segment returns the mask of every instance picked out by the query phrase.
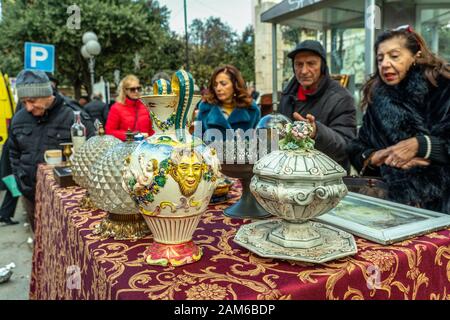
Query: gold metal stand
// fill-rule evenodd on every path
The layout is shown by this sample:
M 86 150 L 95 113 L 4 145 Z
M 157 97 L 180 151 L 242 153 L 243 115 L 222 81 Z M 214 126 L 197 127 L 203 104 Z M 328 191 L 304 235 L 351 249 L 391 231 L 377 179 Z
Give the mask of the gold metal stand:
M 116 240 L 137 240 L 142 238 L 151 233 L 148 227 L 141 214 L 126 214 L 128 215 L 108 213 L 110 214 L 107 217 L 103 219 L 99 225 L 97 225 L 93 233 L 96 235 L 100 235 L 102 239 L 110 238 L 114 238 Z
M 97 209 L 97 208 L 92 201 L 89 195 L 89 192 L 86 192 L 86 193 L 80 201 L 80 203 L 79 204 L 82 209 L 89 210 L 93 210 Z

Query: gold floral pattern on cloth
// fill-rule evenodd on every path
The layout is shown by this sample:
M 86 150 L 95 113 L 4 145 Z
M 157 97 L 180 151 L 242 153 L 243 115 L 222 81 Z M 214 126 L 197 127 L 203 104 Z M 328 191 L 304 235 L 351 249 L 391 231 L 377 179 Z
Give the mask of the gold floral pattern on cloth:
M 229 219 L 223 215 L 223 210 L 240 197 L 240 187 L 237 183 L 231 191 L 232 198 L 229 203 L 210 205 L 205 213 L 194 235 L 194 240 L 203 250 L 204 256 L 199 262 L 179 268 L 150 266 L 144 263 L 143 252 L 152 240 L 151 236 L 135 241 L 102 240 L 91 232 L 107 213 L 101 210 L 86 210 L 79 207 L 78 203 L 85 193 L 84 189 L 76 187 L 63 189 L 56 185 L 51 168 L 41 165 L 38 171 L 37 181 L 35 241 L 30 295 L 30 299 L 93 299 L 234 300 L 365 299 L 421 299 L 450 300 L 450 228 L 388 246 L 384 246 L 357 237 L 358 251 L 357 255 L 318 265 L 259 257 L 233 242 L 234 236 L 241 225 L 253 221 Z
M 227 294 L 227 288 L 222 287 L 216 284 L 208 284 L 202 283 L 202 284 L 189 288 L 186 293 L 187 300 L 222 300 L 226 298 Z
M 376 266 L 382 271 L 385 272 L 391 270 L 392 267 L 395 263 L 395 257 L 392 253 L 383 251 L 368 251 L 370 250 L 363 252 L 360 256 L 366 260 L 373 263 Z

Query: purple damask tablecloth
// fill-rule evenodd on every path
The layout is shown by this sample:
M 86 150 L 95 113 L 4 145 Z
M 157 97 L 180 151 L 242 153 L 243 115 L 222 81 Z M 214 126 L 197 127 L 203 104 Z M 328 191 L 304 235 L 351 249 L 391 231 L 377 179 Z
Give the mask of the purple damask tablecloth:
M 232 190 L 233 199 L 224 204 L 210 205 L 203 217 L 194 235 L 194 241 L 202 247 L 204 254 L 199 262 L 178 268 L 149 266 L 144 263 L 143 254 L 146 247 L 152 240 L 152 236 L 136 241 L 101 240 L 91 233 L 94 227 L 107 213 L 101 210 L 82 210 L 78 203 L 85 193 L 84 189 L 76 187 L 59 188 L 55 181 L 50 166 L 39 166 L 37 181 L 35 242 L 30 293 L 30 299 L 149 299 L 202 300 L 329 299 L 450 299 L 450 229 L 444 230 L 388 246 L 383 246 L 357 237 L 358 253 L 354 256 L 319 265 L 262 258 L 252 253 L 233 242 L 233 238 L 240 226 L 251 221 L 230 219 L 223 215 L 223 210 L 240 196 L 240 187 Z

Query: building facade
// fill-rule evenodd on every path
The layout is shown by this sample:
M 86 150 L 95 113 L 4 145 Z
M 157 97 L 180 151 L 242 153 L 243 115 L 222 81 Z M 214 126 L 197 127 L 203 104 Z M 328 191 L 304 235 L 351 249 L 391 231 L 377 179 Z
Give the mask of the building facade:
M 450 0 L 408 0 L 404 1 L 390 0 L 284 0 L 263 11 L 270 5 L 266 3 L 259 7 L 255 4 L 255 47 L 262 46 L 265 51 L 264 63 L 258 55 L 262 53 L 256 52 L 256 67 L 259 71 L 256 75 L 256 85 L 263 82 L 265 91 L 269 82 L 272 83 L 272 92 L 280 91 L 285 80 L 293 76 L 292 66 L 286 55 L 298 43 L 307 39 L 316 39 L 322 42 L 326 48 L 328 62 L 332 74 L 346 74 L 350 76 L 349 89 L 359 102 L 359 92 L 366 78 L 375 71 L 375 63 L 374 44 L 377 34 L 384 30 L 408 24 L 423 35 L 433 51 L 450 61 Z M 270 42 L 267 33 L 271 29 L 271 39 L 277 39 L 277 48 L 269 52 Z M 264 36 L 266 40 L 257 38 L 262 34 L 258 28 L 265 28 Z M 276 73 L 269 71 L 267 65 L 269 60 Z M 264 69 L 257 68 L 260 63 L 265 64 Z

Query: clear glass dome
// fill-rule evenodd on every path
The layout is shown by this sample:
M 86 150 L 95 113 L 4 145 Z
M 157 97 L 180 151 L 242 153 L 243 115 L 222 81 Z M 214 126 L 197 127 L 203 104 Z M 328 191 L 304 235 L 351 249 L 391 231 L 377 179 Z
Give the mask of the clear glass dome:
M 264 154 L 268 154 L 279 149 L 279 142 L 281 130 L 285 127 L 285 125 L 293 122 L 289 118 L 279 113 L 274 112 L 261 118 L 255 129 L 265 131 L 266 129 L 267 133 L 262 135 L 260 131 L 258 134 L 260 136 L 267 136 L 267 141 L 264 152 L 260 150 L 260 155 Z M 260 141 L 260 148 L 264 147 L 263 146 Z
M 256 129 L 275 129 L 279 130 L 283 128 L 287 123 L 292 123 L 292 121 L 287 117 L 279 113 L 272 113 L 267 115 L 262 118 L 261 119 L 257 125 Z

